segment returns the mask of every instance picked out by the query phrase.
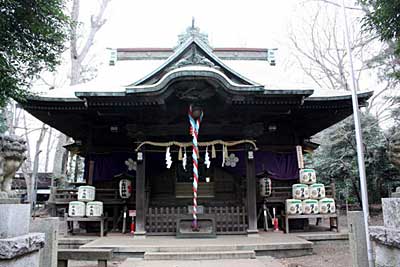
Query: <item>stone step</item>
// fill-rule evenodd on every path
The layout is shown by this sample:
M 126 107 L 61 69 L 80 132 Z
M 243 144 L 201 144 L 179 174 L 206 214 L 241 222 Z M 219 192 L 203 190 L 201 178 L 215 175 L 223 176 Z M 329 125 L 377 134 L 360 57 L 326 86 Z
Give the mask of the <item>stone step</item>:
M 200 245 L 196 246 L 167 246 L 159 247 L 157 252 L 196 252 L 225 251 L 233 251 L 240 250 L 237 246 L 233 245 Z
M 260 257 L 260 259 L 230 259 L 208 260 L 186 260 L 178 261 L 170 260 L 156 261 L 158 260 L 146 261 L 141 259 L 133 258 L 128 258 L 118 266 L 121 267 L 185 267 L 228 267 L 226 266 L 233 267 L 286 267 L 281 262 L 271 257 Z
M 214 251 L 178 252 L 147 252 L 143 255 L 145 260 L 207 260 L 230 259 L 256 259 L 255 251 L 248 251 L 242 250 L 240 251 Z

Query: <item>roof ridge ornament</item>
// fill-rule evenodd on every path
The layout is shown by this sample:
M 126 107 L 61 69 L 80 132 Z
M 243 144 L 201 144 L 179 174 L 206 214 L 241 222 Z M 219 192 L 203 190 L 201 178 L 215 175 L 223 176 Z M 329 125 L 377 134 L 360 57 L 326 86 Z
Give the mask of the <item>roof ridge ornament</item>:
M 194 39 L 196 38 L 200 40 L 209 46 L 208 34 L 200 32 L 200 28 L 199 27 L 195 27 L 195 19 L 196 18 L 192 17 L 192 22 L 191 26 L 187 27 L 185 32 L 181 34 L 178 35 L 178 43 L 175 49 L 182 45 L 184 43 L 189 39 L 191 38 Z
M 188 55 L 181 59 L 169 69 L 171 70 L 190 65 L 202 65 L 218 69 L 221 69 L 217 66 L 211 61 L 206 57 L 200 54 L 197 50 L 195 46 L 193 46 L 190 51 Z

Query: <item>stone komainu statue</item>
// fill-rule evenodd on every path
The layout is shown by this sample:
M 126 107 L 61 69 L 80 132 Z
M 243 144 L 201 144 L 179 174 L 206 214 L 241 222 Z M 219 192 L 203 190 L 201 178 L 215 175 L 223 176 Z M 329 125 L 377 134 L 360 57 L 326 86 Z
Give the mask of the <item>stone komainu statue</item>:
M 389 158 L 392 163 L 396 168 L 400 169 L 400 132 L 399 132 L 395 134 L 390 141 L 389 146 Z
M 12 198 L 16 196 L 11 190 L 12 181 L 14 177 L 17 170 L 19 169 L 26 157 L 25 153 L 27 149 L 26 142 L 22 139 L 15 136 L 8 136 L 0 134 L 0 198 Z

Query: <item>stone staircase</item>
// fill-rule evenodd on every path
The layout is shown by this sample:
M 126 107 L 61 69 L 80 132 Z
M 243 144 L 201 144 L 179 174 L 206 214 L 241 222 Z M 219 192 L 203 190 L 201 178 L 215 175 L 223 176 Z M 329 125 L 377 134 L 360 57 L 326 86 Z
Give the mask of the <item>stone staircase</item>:
M 209 260 L 232 259 L 255 259 L 256 255 L 254 250 L 244 249 L 240 249 L 239 247 L 232 245 L 201 245 L 197 246 L 179 246 L 159 247 L 158 251 L 148 251 L 144 253 L 144 260 Z
M 256 259 L 255 251 L 237 250 L 234 251 L 193 251 L 187 252 L 189 251 L 161 252 L 146 252 L 144 255 L 144 260 L 208 260 L 231 259 Z

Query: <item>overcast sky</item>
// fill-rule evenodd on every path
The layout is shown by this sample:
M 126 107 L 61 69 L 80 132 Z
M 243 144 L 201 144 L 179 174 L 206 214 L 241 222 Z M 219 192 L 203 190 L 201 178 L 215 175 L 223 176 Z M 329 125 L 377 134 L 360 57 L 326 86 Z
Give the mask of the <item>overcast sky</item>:
M 203 31 L 209 34 L 210 43 L 216 47 L 272 47 L 277 46 L 285 33 L 289 22 L 293 16 L 293 11 L 299 0 L 268 1 L 260 0 L 237 1 L 233 0 L 208 0 L 196 1 L 170 0 L 166 1 L 158 0 L 135 1 L 121 0 L 112 0 L 107 13 L 108 20 L 99 34 L 98 40 L 103 45 L 111 47 L 170 47 L 175 45 L 177 40 L 177 34 L 181 33 L 185 28 L 191 25 L 191 19 L 195 16 L 195 24 Z M 89 10 L 95 0 L 85 0 L 82 9 Z

